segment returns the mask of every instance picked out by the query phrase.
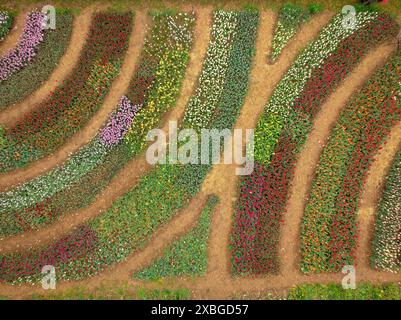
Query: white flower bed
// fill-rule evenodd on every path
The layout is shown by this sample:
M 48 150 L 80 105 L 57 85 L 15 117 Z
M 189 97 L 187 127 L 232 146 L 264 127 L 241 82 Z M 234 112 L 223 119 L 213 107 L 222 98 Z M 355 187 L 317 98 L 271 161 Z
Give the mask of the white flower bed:
M 214 14 L 214 22 L 211 34 L 212 38 L 210 42 L 197 89 L 195 94 L 189 103 L 185 114 L 184 121 L 194 128 L 199 129 L 207 125 L 211 115 L 215 109 L 222 91 L 226 76 L 226 72 L 228 67 L 228 61 L 231 50 L 231 44 L 232 40 L 235 35 L 235 29 L 237 25 L 237 13 L 233 12 L 216 11 Z
M 288 108 L 299 95 L 310 77 L 313 69 L 321 66 L 326 58 L 336 49 L 341 41 L 363 27 L 369 22 L 377 18 L 378 14 L 370 12 L 362 12 L 357 14 L 355 28 L 354 30 L 343 28 L 342 23 L 343 15 L 339 14 L 335 16 L 329 25 L 323 28 L 317 40 L 311 43 L 299 56 L 281 81 L 277 87 L 264 112 L 271 113 L 279 113 L 285 116 L 288 112 Z
M 44 175 L 27 182 L 9 191 L 0 193 L 0 213 L 10 210 L 16 210 L 24 207 L 28 207 L 40 202 L 53 195 L 59 191 L 66 188 L 79 179 L 101 162 L 106 155 L 111 149 L 104 145 L 96 138 L 93 142 L 79 150 L 77 153 L 73 154 L 69 160 L 62 166 L 56 168 Z

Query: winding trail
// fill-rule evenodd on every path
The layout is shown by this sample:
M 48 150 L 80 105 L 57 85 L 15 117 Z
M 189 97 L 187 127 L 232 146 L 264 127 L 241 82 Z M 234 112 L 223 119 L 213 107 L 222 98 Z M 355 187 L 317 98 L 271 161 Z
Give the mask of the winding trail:
M 68 142 L 53 154 L 47 157 L 34 162 L 25 167 L 0 175 L 0 191 L 8 190 L 11 187 L 38 176 L 53 168 L 67 160 L 69 156 L 83 146 L 89 143 L 98 132 L 99 128 L 103 125 L 111 113 L 117 105 L 122 95 L 127 91 L 139 57 L 146 33 L 145 26 L 148 19 L 146 12 L 142 11 L 137 11 L 133 20 L 133 29 L 130 37 L 128 49 L 125 56 L 124 61 L 119 74 L 113 82 L 100 110 L 95 113 L 83 129 L 73 135 Z
M 178 289 L 187 288 L 191 290 L 196 299 L 231 298 L 237 293 L 287 289 L 293 286 L 305 283 L 341 283 L 342 274 L 316 274 L 312 276 L 292 273 L 288 274 L 284 273 L 276 276 L 267 276 L 256 278 L 231 278 L 229 271 L 229 253 L 227 247 L 231 225 L 233 206 L 237 190 L 237 177 L 234 172 L 235 166 L 215 165 L 207 177 L 199 194 L 170 223 L 156 231 L 151 242 L 137 253 L 130 255 L 126 261 L 112 266 L 97 276 L 82 281 L 70 282 L 64 282 L 57 284 L 57 292 L 63 291 L 76 286 L 85 286 L 89 291 L 102 285 L 137 285 L 151 289 Z M 211 235 L 209 241 L 209 260 L 208 271 L 205 277 L 191 278 L 174 278 L 156 282 L 138 281 L 130 280 L 132 273 L 147 265 L 162 252 L 163 248 L 180 235 L 185 233 L 195 222 L 199 215 L 206 197 L 209 193 L 213 193 L 220 197 L 220 202 L 213 216 Z M 247 128 L 254 127 L 258 118 L 275 87 L 302 47 L 317 34 L 324 23 L 328 21 L 330 14 L 321 15 L 305 25 L 284 51 L 280 59 L 274 65 L 268 66 L 266 56 L 271 44 L 272 30 L 274 15 L 270 12 L 261 12 L 261 22 L 256 47 L 257 47 L 249 90 L 243 109 L 235 127 Z M 26 285 L 18 286 L 0 285 L 0 294 L 15 298 L 25 298 L 34 293 L 43 294 L 50 294 L 54 293 L 42 289 L 38 286 L 34 287 Z M 368 270 L 356 276 L 359 283 L 368 281 L 375 284 L 401 281 L 401 275 Z M 388 145 L 393 145 L 401 133 L 401 124 L 393 130 Z M 373 185 L 369 180 L 375 181 L 376 166 L 383 167 L 374 163 L 366 186 Z M 382 154 L 389 154 L 395 151 L 381 151 L 378 161 L 382 158 Z M 272 79 L 268 84 L 265 80 L 266 76 Z M 386 50 L 381 47 L 376 50 Z M 382 150 L 388 150 L 387 146 Z M 353 73 L 350 77 L 354 79 Z M 184 219 L 183 223 L 178 221 Z
M 25 8 L 24 7 L 24 11 L 18 13 L 18 14 L 14 19 L 11 29 L 2 42 L 0 42 L 0 57 L 4 55 L 7 51 L 15 47 L 18 43 L 19 39 L 22 34 L 25 25 L 25 21 L 26 15 L 30 10 L 30 6 Z
M 147 163 L 144 153 L 142 155 L 128 162 L 124 168 L 115 176 L 107 187 L 95 199 L 90 205 L 74 213 L 63 216 L 57 221 L 45 227 L 38 230 L 29 231 L 18 235 L 0 239 L 0 253 L 13 252 L 19 252 L 50 243 L 60 238 L 69 233 L 75 228 L 105 211 L 120 197 L 133 188 L 144 174 L 153 167 Z M 193 48 L 190 53 L 190 60 L 184 78 L 181 91 L 176 106 L 166 117 L 170 120 L 180 120 L 184 113 L 185 108 L 192 93 L 196 89 L 197 80 L 202 68 L 203 59 L 206 53 L 210 37 L 211 18 L 212 8 L 203 7 L 197 11 L 197 15 Z M 162 130 L 167 131 L 168 127 L 168 122 L 166 120 Z
M 295 275 L 300 274 L 300 236 L 303 213 L 309 194 L 317 165 L 318 165 L 321 154 L 342 109 L 345 108 L 349 100 L 363 85 L 380 66 L 384 65 L 387 59 L 396 48 L 391 44 L 384 44 L 370 51 L 367 55 L 348 77 L 344 79 L 337 89 L 332 93 L 321 107 L 313 122 L 313 128 L 300 152 L 291 184 L 289 196 L 286 207 L 285 222 L 281 229 L 280 248 L 281 273 L 288 275 Z
M 357 267 L 360 273 L 364 274 L 370 271 L 370 265 L 371 243 L 374 234 L 376 211 L 381 196 L 386 175 L 390 169 L 392 162 L 401 146 L 401 122 L 392 128 L 390 135 L 379 151 L 376 155 L 367 175 L 360 199 L 360 207 L 359 207 L 357 220 L 358 224 L 358 239 L 357 262 Z
M 239 117 L 234 128 L 254 128 L 269 98 L 273 93 L 277 85 L 302 49 L 317 36 L 324 25 L 328 22 L 332 15 L 327 12 L 322 13 L 304 25 L 294 38 L 290 41 L 274 64 L 269 64 L 266 58 L 271 47 L 275 14 L 270 11 L 261 12 L 254 63 L 251 73 L 251 79 L 247 96 Z M 215 283 L 220 289 L 214 291 L 210 298 L 220 299 L 226 296 L 225 283 L 231 278 L 230 267 L 230 254 L 228 250 L 232 220 L 238 189 L 238 182 L 239 178 L 235 173 L 236 165 L 215 165 L 205 181 L 202 189 L 204 192 L 216 194 L 220 199 L 213 219 L 210 240 L 208 277 L 206 282 L 210 284 Z M 266 77 L 270 79 L 266 83 Z
M 234 197 L 236 196 L 238 176 L 235 175 L 235 165 L 215 165 L 212 170 L 207 176 L 198 195 L 191 201 L 190 205 L 173 218 L 170 223 L 156 231 L 153 235 L 164 234 L 171 240 L 180 234 L 184 234 L 191 226 L 195 224 L 202 208 L 200 204 L 205 200 L 205 196 L 213 193 L 219 196 L 220 201 L 213 216 L 211 235 L 209 241 L 209 262 L 206 276 L 196 279 L 173 279 L 174 284 L 180 283 L 207 292 L 209 298 L 221 298 L 228 297 L 236 286 L 230 276 L 229 267 L 229 254 L 227 246 L 231 224 Z M 249 128 L 254 127 L 259 116 L 263 110 L 268 98 L 272 93 L 277 83 L 285 73 L 301 49 L 318 34 L 323 25 L 327 23 L 332 14 L 326 13 L 320 15 L 307 24 L 288 46 L 276 64 L 272 66 L 267 65 L 266 57 L 271 41 L 272 29 L 274 14 L 270 12 L 261 12 L 261 18 L 256 47 L 256 54 L 252 71 L 249 92 L 235 128 Z M 97 276 L 81 281 L 60 283 L 59 288 L 63 290 L 78 285 L 83 285 L 88 288 L 94 288 L 107 281 L 126 281 L 131 277 L 133 272 L 145 266 L 161 252 L 162 248 L 166 246 L 171 242 L 155 240 L 138 253 L 133 253 L 123 262 L 112 266 Z M 18 289 L 10 288 L 19 295 L 32 293 L 32 286 L 19 286 Z M 249 289 L 249 280 L 245 279 L 242 284 Z M 271 76 L 272 82 L 266 83 L 265 79 L 266 75 Z M 0 295 L 2 290 L 10 286 L 0 286 Z M 266 39 L 266 35 L 270 35 L 270 39 Z M 13 294 L 8 290 L 7 295 Z M 181 225 L 180 220 L 185 220 Z M 42 292 L 40 288 L 35 290 Z
M 12 127 L 29 112 L 33 111 L 42 102 L 48 98 L 50 93 L 54 91 L 71 73 L 79 60 L 81 52 L 86 42 L 90 29 L 92 21 L 92 16 L 94 12 L 101 8 L 99 5 L 92 5 L 82 10 L 79 16 L 74 16 L 72 32 L 69 44 L 64 54 L 48 79 L 37 90 L 20 102 L 10 106 L 0 112 L 0 123 L 7 127 Z

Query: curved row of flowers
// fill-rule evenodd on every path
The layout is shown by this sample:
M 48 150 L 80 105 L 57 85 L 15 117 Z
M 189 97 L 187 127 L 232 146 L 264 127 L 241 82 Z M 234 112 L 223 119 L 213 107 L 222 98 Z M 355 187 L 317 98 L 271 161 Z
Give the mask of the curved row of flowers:
M 70 157 L 62 166 L 58 167 L 44 175 L 23 184 L 9 191 L 0 193 L 0 235 L 4 236 L 18 233 L 33 228 L 37 228 L 58 218 L 62 215 L 83 207 L 92 202 L 96 195 L 107 186 L 116 173 L 131 159 L 141 151 L 146 142 L 145 136 L 136 136 L 142 147 L 138 148 L 129 141 L 127 131 L 135 131 L 149 125 L 143 120 L 134 122 L 135 117 L 142 118 L 147 115 L 151 124 L 159 122 L 162 115 L 174 105 L 178 94 L 187 64 L 192 41 L 194 18 L 192 14 L 179 13 L 173 16 L 162 14 L 154 15 L 152 29 L 145 41 L 139 64 L 133 77 L 126 95 L 122 97 L 115 111 L 95 138 L 87 145 L 83 147 Z M 177 37 L 175 28 L 179 28 L 181 35 Z M 155 112 L 156 107 L 160 113 Z
M 0 58 L 0 82 L 6 79 L 11 74 L 21 69 L 35 57 L 38 46 L 44 40 L 44 30 L 43 26 L 46 18 L 46 15 L 40 12 L 29 12 L 26 17 L 24 29 L 21 35 L 17 45 L 15 48 L 11 49 Z
M 0 279 L 6 282 L 36 282 L 43 264 L 55 265 L 59 279 L 81 279 L 96 274 L 109 265 L 122 260 L 145 245 L 154 231 L 178 212 L 199 189 L 200 185 L 211 165 L 173 165 L 167 164 L 158 166 L 148 174 L 142 177 L 138 185 L 125 195 L 116 201 L 109 210 L 83 225 L 76 231 L 46 248 L 20 254 L 9 254 L 1 256 Z M 239 12 L 215 11 L 212 36 L 197 90 L 189 103 L 182 127 L 187 128 L 197 128 L 200 123 L 207 128 L 225 127 L 231 129 L 242 105 L 246 94 L 253 55 L 259 16 L 258 12 L 249 11 Z M 213 111 L 207 120 L 195 107 L 204 107 L 199 103 L 202 92 L 211 92 L 217 82 L 222 88 L 215 91 L 213 99 L 214 105 L 210 107 Z M 212 78 L 206 73 L 214 70 L 210 65 L 220 70 L 219 79 Z M 139 112 L 134 119 L 134 123 L 139 117 Z M 226 68 L 221 68 L 220 64 L 226 65 Z M 227 46 L 220 46 L 224 42 Z
M 81 54 L 80 59 L 70 76 L 51 93 L 48 99 L 35 108 L 35 110 L 27 114 L 13 128 L 7 128 L 6 135 L 7 142 L 6 147 L 0 150 L 0 172 L 6 172 L 21 167 L 52 153 L 65 143 L 67 139 L 84 126 L 100 107 L 114 80 L 118 75 L 128 44 L 129 37 L 132 27 L 132 13 L 97 13 L 93 19 L 91 30 L 86 44 Z
M 374 237 L 372 247 L 371 263 L 373 268 L 382 269 L 389 271 L 400 271 L 401 265 L 401 209 L 400 205 L 401 193 L 401 152 L 398 152 L 395 158 L 385 183 L 385 187 L 379 207 L 378 213 L 376 217 Z
M 205 274 L 207 269 L 207 242 L 209 237 L 212 215 L 215 207 L 218 202 L 218 198 L 212 194 L 208 199 L 201 212 L 197 225 L 192 228 L 184 235 L 172 243 L 164 250 L 163 255 L 148 266 L 139 271 L 134 274 L 134 278 L 145 280 L 157 280 L 163 278 L 182 276 L 201 276 Z
M 57 27 L 55 30 L 49 29 L 45 31 L 43 41 L 37 46 L 35 57 L 21 69 L 7 76 L 5 80 L 1 81 L 0 88 L 0 111 L 24 99 L 38 89 L 49 77 L 65 52 L 71 37 L 73 22 L 73 14 L 67 9 L 62 10 L 56 10 L 57 16 Z
M 13 23 L 13 20 L 15 15 L 13 12 L 5 11 L 0 11 L 0 42 L 2 41 L 9 32 Z
M 397 96 L 399 92 L 401 77 L 401 63 L 400 54 L 395 54 L 385 66 L 379 70 L 375 74 L 352 100 L 341 113 L 339 120 L 334 129 L 320 159 L 316 174 L 305 210 L 302 228 L 301 245 L 302 258 L 301 269 L 306 272 L 340 271 L 344 265 L 353 265 L 355 260 L 357 237 L 357 229 L 356 216 L 360 194 L 367 172 L 375 154 L 387 138 L 391 129 L 401 118 L 401 105 Z
M 276 27 L 274 33 L 272 44 L 271 61 L 273 62 L 281 55 L 282 49 L 286 46 L 289 41 L 297 32 L 302 24 L 308 20 L 310 15 L 318 13 L 322 9 L 318 6 L 309 6 L 308 8 L 304 8 L 295 4 L 287 3 L 280 10 L 278 14 L 278 18 Z
M 254 274 L 275 273 L 279 270 L 278 251 L 279 235 L 290 183 L 293 175 L 293 170 L 299 151 L 311 129 L 313 118 L 327 97 L 341 81 L 356 65 L 372 46 L 396 34 L 397 24 L 387 16 L 369 12 L 358 13 L 356 27 L 353 32 L 342 27 L 342 15 L 337 15 L 321 32 L 317 39 L 302 52 L 278 85 L 257 125 L 255 133 L 255 170 L 251 175 L 244 178 L 240 184 L 240 194 L 234 219 L 231 241 L 233 273 L 243 275 Z

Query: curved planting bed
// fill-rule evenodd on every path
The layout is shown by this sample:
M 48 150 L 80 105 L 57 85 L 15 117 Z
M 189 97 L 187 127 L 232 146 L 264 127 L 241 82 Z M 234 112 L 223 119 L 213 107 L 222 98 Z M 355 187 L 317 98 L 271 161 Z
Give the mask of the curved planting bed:
M 6 37 L 10 30 L 12 26 L 15 15 L 15 13 L 14 12 L 6 11 L 0 11 L 0 43 Z
M 203 208 L 196 226 L 192 228 L 184 235 L 167 247 L 164 251 L 162 257 L 156 260 L 149 266 L 141 270 L 134 274 L 134 278 L 145 280 L 157 280 L 162 278 L 182 276 L 201 276 L 206 273 L 207 265 L 207 242 L 209 237 L 211 221 L 213 212 L 218 200 L 216 196 L 211 196 Z
M 278 18 L 276 27 L 274 33 L 272 44 L 271 62 L 275 62 L 280 55 L 283 49 L 294 35 L 298 32 L 302 24 L 306 22 L 311 17 L 309 16 L 320 12 L 322 9 L 320 5 L 309 5 L 308 8 L 304 8 L 295 4 L 287 3 L 280 10 L 278 14 Z
M 20 254 L 9 254 L 1 256 L 0 279 L 6 282 L 35 282 L 40 276 L 41 268 L 47 264 L 55 265 L 59 279 L 80 279 L 96 274 L 109 265 L 123 260 L 131 253 L 135 252 L 146 244 L 154 231 L 173 217 L 197 192 L 211 165 L 171 165 L 167 164 L 158 166 L 148 174 L 142 177 L 138 185 L 125 195 L 116 201 L 109 210 L 83 225 L 79 229 L 48 247 Z M 249 73 L 253 55 L 258 21 L 258 13 L 253 11 L 237 12 L 216 11 L 214 15 L 214 21 L 211 39 L 196 93 L 191 99 L 187 108 L 182 128 L 232 128 L 247 91 Z M 127 133 L 126 137 L 133 137 L 127 141 L 134 141 L 134 130 Z M 169 97 L 169 92 L 158 90 L 163 92 Z M 139 113 L 134 120 L 139 119 Z
M 179 13 L 175 15 L 160 14 L 153 16 L 153 26 L 149 35 L 145 40 L 144 47 L 139 63 L 126 95 L 122 97 L 115 111 L 95 138 L 87 145 L 76 152 L 67 162 L 44 175 L 6 192 L 0 193 L 0 237 L 14 234 L 38 227 L 85 206 L 92 202 L 96 196 L 109 184 L 111 180 L 128 161 L 141 152 L 146 144 L 146 135 L 144 129 L 157 125 L 163 115 L 175 104 L 188 61 L 192 40 L 194 21 L 193 15 Z M 131 135 L 136 136 L 133 142 Z M 176 37 L 179 29 L 180 36 Z
M 386 139 L 393 125 L 401 119 L 401 104 L 397 96 L 401 79 L 401 60 L 399 54 L 395 54 L 386 65 L 377 72 L 364 86 L 342 112 L 339 119 L 321 156 L 312 187 L 309 200 L 306 207 L 303 220 L 301 241 L 302 249 L 302 260 L 301 269 L 305 272 L 313 272 L 340 271 L 344 265 L 353 265 L 355 261 L 357 234 L 356 214 L 358 209 L 358 202 L 360 194 L 367 172 L 375 154 Z
M 401 192 L 401 152 L 399 152 L 394 160 L 386 181 L 383 196 L 380 203 L 375 225 L 375 232 L 373 242 L 371 261 L 373 268 L 382 269 L 388 271 L 395 271 L 399 272 L 401 268 L 401 210 L 400 206 Z
M 275 273 L 279 270 L 278 251 L 279 235 L 289 189 L 297 156 L 310 131 L 314 117 L 330 93 L 332 93 L 344 77 L 349 74 L 371 47 L 397 34 L 397 24 L 387 16 L 375 13 L 362 12 L 357 14 L 356 28 L 352 31 L 341 26 L 342 16 L 338 15 L 323 29 L 317 39 L 302 52 L 277 87 L 257 125 L 255 132 L 255 169 L 252 174 L 243 178 L 240 184 L 239 197 L 231 235 L 232 267 L 233 273 L 241 275 Z
M 24 116 L 13 128 L 7 128 L 5 136 L 7 140 L 6 145 L 0 152 L 0 172 L 6 172 L 16 168 L 21 167 L 52 153 L 65 143 L 67 139 L 83 127 L 101 106 L 105 96 L 109 90 L 113 81 L 117 77 L 126 50 L 128 46 L 129 35 L 132 27 L 132 14 L 104 13 L 97 13 L 93 19 L 92 26 L 87 42 L 81 54 L 80 60 L 70 75 L 50 96 L 46 101 L 42 103 L 33 111 Z
M 43 41 L 38 44 L 35 57 L 16 72 L 12 73 L 4 80 L 0 81 L 0 110 L 4 109 L 9 106 L 17 102 L 22 100 L 39 88 L 52 72 L 67 48 L 71 36 L 73 20 L 73 15 L 67 10 L 57 10 L 57 24 L 55 30 L 49 29 L 44 31 L 43 37 Z M 1 39 L 1 30 L 0 37 Z M 1 13 L 0 18 L 1 21 Z
M 24 29 L 15 48 L 8 50 L 0 59 L 0 81 L 4 81 L 12 74 L 23 68 L 28 63 L 35 57 L 39 44 L 43 42 L 45 30 L 42 28 L 46 18 L 46 15 L 40 12 L 32 12 L 27 14 Z

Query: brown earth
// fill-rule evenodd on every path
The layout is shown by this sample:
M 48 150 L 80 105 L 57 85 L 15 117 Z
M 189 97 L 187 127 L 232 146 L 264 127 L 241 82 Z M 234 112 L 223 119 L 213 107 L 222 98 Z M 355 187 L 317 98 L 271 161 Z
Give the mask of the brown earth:
M 11 29 L 2 42 L 0 42 L 0 57 L 2 56 L 8 51 L 14 48 L 18 43 L 18 41 L 23 31 L 25 23 L 25 19 L 26 15 L 30 10 L 29 6 L 28 8 L 24 8 L 24 10 L 17 15 L 14 19 Z
M 72 136 L 65 145 L 64 145 L 52 155 L 34 162 L 23 168 L 20 168 L 4 174 L 0 175 L 0 191 L 3 191 L 23 182 L 34 178 L 61 164 L 70 157 L 70 155 L 91 141 L 108 118 L 110 114 L 116 107 L 121 97 L 127 90 L 140 53 L 146 32 L 145 27 L 148 17 L 145 11 L 137 11 L 133 23 L 133 29 L 129 42 L 129 46 L 119 75 L 114 81 L 109 92 L 106 96 L 102 107 L 91 119 L 83 129 Z M 65 69 L 66 73 L 69 70 Z
M 14 236 L 0 239 L 0 253 L 13 252 L 20 252 L 41 245 L 47 244 L 69 233 L 75 228 L 88 220 L 100 214 L 108 209 L 116 199 L 123 195 L 135 186 L 139 180 L 151 167 L 146 160 L 145 155 L 141 155 L 128 163 L 112 180 L 106 189 L 100 194 L 99 194 L 91 205 L 76 212 L 62 217 L 56 222 L 42 229 L 27 232 Z M 202 68 L 202 62 L 206 52 L 209 39 L 209 32 L 211 24 L 211 8 L 203 8 L 197 11 L 198 18 L 195 30 L 194 44 L 190 54 L 190 60 L 184 78 L 180 95 L 177 101 L 177 105 L 168 116 L 169 120 L 177 120 L 181 119 L 190 96 L 195 89 L 198 77 Z M 167 131 L 168 127 L 167 120 L 162 130 Z M 140 34 L 139 31 L 135 33 L 143 39 L 144 34 Z
M 300 254 L 300 239 L 303 212 L 308 198 L 312 182 L 314 178 L 315 169 L 319 162 L 320 156 L 331 134 L 331 130 L 335 124 L 340 113 L 354 93 L 358 91 L 377 69 L 383 65 L 387 59 L 395 49 L 394 44 L 386 44 L 378 47 L 370 52 L 354 70 L 328 98 L 315 118 L 313 128 L 306 142 L 301 151 L 296 165 L 289 198 L 286 207 L 285 222 L 281 231 L 280 250 L 280 259 L 282 266 L 282 272 L 288 275 L 293 273 L 299 274 L 299 267 L 301 259 Z
M 22 101 L 11 106 L 0 112 L 0 123 L 5 126 L 11 128 L 22 118 L 28 113 L 32 111 L 48 98 L 50 93 L 54 91 L 71 73 L 79 60 L 82 49 L 86 41 L 91 25 L 93 13 L 98 9 L 100 9 L 100 5 L 93 5 L 84 9 L 79 16 L 75 16 L 70 41 L 65 53 L 61 58 L 58 64 L 48 79 L 42 84 L 40 88 Z
M 369 170 L 360 199 L 360 205 L 358 213 L 358 247 L 357 264 L 361 272 L 364 273 L 370 269 L 371 242 L 374 234 L 374 225 L 378 203 L 382 193 L 383 185 L 386 176 L 390 168 L 394 158 L 401 145 L 401 123 L 399 123 L 393 127 L 388 139 L 377 154 Z
M 311 179 L 311 174 L 296 171 L 292 189 L 292 194 L 298 190 L 305 195 L 301 200 L 292 195 L 288 204 L 289 212 L 299 212 L 292 215 L 291 222 L 287 216 L 282 243 L 289 246 L 286 268 L 279 275 L 249 278 L 232 278 L 230 274 L 228 245 L 233 211 L 233 203 L 236 197 L 238 179 L 234 172 L 235 166 L 215 165 L 207 177 L 198 196 L 169 223 L 155 232 L 151 242 L 140 251 L 129 256 L 127 260 L 111 267 L 97 276 L 83 281 L 76 282 L 60 283 L 56 292 L 62 291 L 75 286 L 84 286 L 90 290 L 100 286 L 110 284 L 114 286 L 120 284 L 140 285 L 150 289 L 169 289 L 188 288 L 194 293 L 194 297 L 202 299 L 230 298 L 243 292 L 258 292 L 268 290 L 283 290 L 296 285 L 306 283 L 341 283 L 342 274 L 326 274 L 304 275 L 299 272 L 295 272 L 294 263 L 299 258 L 289 238 L 297 237 L 295 244 L 299 242 L 298 233 L 288 235 L 293 230 L 299 229 L 300 223 L 299 208 L 303 206 L 309 188 L 308 183 Z M 144 267 L 157 257 L 168 244 L 195 224 L 207 195 L 212 193 L 218 195 L 221 200 L 213 217 L 211 235 L 209 241 L 208 273 L 203 277 L 166 279 L 158 282 L 147 282 L 130 280 L 132 273 Z M 322 26 L 329 20 L 331 14 L 325 13 L 307 23 L 285 49 L 279 60 L 273 66 L 266 63 L 271 44 L 273 22 L 276 16 L 271 12 L 263 12 L 261 16 L 261 24 L 258 32 L 257 47 L 248 95 L 235 128 L 254 128 L 258 118 L 277 84 L 302 48 L 317 35 Z M 373 57 L 377 51 L 389 55 L 387 46 L 373 50 L 352 75 L 346 79 L 336 92 L 346 96 L 328 100 L 323 107 L 335 105 L 326 118 L 319 114 L 316 119 L 314 129 L 302 151 L 302 155 L 308 150 L 314 152 L 314 156 L 310 155 L 310 161 L 317 163 L 322 147 L 322 139 L 327 137 L 340 109 L 349 97 L 345 82 L 353 86 L 354 90 L 362 83 L 357 77 L 362 78 L 380 64 Z M 385 174 L 386 169 L 376 169 L 388 167 L 389 160 L 380 160 L 386 153 L 391 160 L 394 153 L 397 138 L 401 133 L 398 126 L 394 129 L 387 145 L 392 145 L 391 150 L 386 147 L 378 155 L 376 161 L 372 166 L 361 201 L 362 205 L 370 208 L 376 181 Z M 367 270 L 357 275 L 357 282 L 385 283 L 401 281 L 401 275 Z M 44 290 L 38 287 L 0 285 L 0 294 L 20 298 L 36 293 L 45 294 Z M 298 225 L 291 229 L 294 220 L 298 220 Z M 305 170 L 310 170 L 310 165 L 304 162 Z M 303 157 L 301 156 L 297 166 L 301 165 Z M 367 66 L 369 60 L 373 66 Z M 268 75 L 270 81 L 264 81 Z M 370 237 L 362 235 L 362 239 Z M 304 180 L 303 185 L 298 179 Z

